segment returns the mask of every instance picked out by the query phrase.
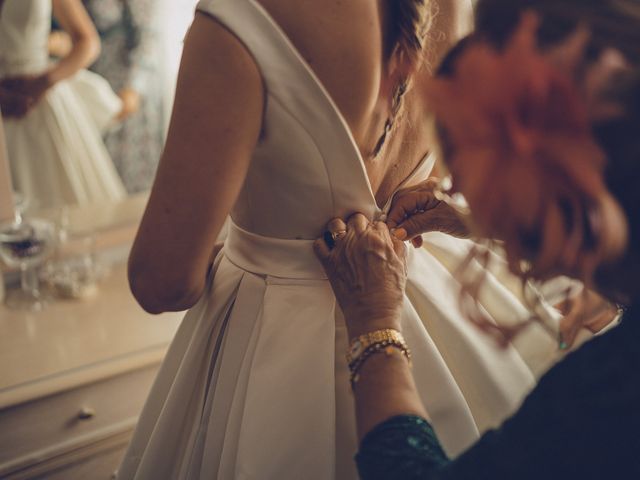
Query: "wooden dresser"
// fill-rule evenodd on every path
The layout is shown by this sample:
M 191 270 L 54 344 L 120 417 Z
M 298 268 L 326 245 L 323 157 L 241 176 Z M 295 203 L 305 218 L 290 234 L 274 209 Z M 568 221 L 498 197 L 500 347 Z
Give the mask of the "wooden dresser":
M 106 480 L 113 478 L 159 366 L 183 314 L 148 315 L 137 305 L 129 292 L 124 264 L 120 264 L 113 269 L 95 297 L 85 300 L 53 302 L 43 313 L 13 312 L 0 305 L 0 479 L 22 479 Z

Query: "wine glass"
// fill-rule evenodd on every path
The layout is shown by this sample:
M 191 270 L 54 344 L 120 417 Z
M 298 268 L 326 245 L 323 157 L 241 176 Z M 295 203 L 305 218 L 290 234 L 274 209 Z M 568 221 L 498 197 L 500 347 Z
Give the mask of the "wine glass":
M 40 292 L 37 270 L 51 252 L 55 241 L 55 229 L 53 223 L 43 220 L 31 219 L 0 224 L 0 257 L 9 268 L 19 268 L 21 275 L 21 289 L 7 293 L 5 303 L 10 308 L 23 310 L 40 311 L 45 307 L 45 301 Z
M 80 299 L 94 295 L 97 291 L 99 281 L 107 274 L 107 268 L 97 260 L 95 249 L 95 236 L 91 233 L 76 233 L 65 235 L 65 241 L 57 245 L 58 249 L 56 253 L 46 264 L 41 273 L 41 279 L 53 294 L 57 297 L 68 299 Z
M 23 219 L 24 215 L 26 211 L 29 206 L 29 199 L 23 194 L 18 191 L 14 190 L 13 193 L 14 202 L 15 210 L 15 223 L 21 223 Z

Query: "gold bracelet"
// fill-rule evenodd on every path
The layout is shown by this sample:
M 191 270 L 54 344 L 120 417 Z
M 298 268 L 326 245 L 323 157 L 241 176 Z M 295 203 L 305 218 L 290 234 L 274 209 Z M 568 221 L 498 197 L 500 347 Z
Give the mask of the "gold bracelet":
M 364 334 L 356 338 L 351 341 L 347 355 L 347 362 L 350 364 L 363 354 L 365 350 L 373 344 L 388 341 L 394 341 L 406 347 L 406 343 L 401 333 L 394 329 L 382 329 Z
M 364 364 L 373 354 L 384 352 L 388 357 L 396 350 L 400 352 L 408 361 L 411 366 L 411 353 L 401 333 L 396 330 L 390 329 L 384 329 L 368 333 L 357 338 L 352 341 L 347 355 L 347 361 L 351 373 L 350 378 L 352 386 L 359 380 L 359 371 Z

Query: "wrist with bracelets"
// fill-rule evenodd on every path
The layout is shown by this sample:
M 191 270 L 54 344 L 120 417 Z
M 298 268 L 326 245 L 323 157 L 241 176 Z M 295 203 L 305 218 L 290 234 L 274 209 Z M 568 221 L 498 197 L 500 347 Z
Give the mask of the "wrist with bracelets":
M 350 380 L 352 387 L 357 383 L 360 377 L 360 370 L 369 358 L 378 353 L 383 353 L 387 356 L 391 356 L 395 352 L 400 352 L 407 360 L 411 366 L 411 353 L 402 335 L 399 331 L 392 329 L 381 329 L 360 336 L 351 341 L 347 357 L 347 361 L 350 372 Z

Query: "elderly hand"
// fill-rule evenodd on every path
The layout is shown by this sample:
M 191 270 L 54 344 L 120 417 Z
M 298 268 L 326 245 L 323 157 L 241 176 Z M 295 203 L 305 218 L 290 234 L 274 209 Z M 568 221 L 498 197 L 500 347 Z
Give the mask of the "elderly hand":
M 387 226 L 382 222 L 371 223 L 363 214 L 355 214 L 346 223 L 340 219 L 333 219 L 326 227 L 336 245 L 328 245 L 324 238 L 318 239 L 313 246 L 327 274 L 339 304 L 343 311 L 350 337 L 356 337 L 364 333 L 383 328 L 392 328 L 399 329 L 400 312 L 403 301 L 406 282 L 406 252 L 404 243 L 392 237 Z
M 467 238 L 469 233 L 460 216 L 451 206 L 437 199 L 435 194 L 438 184 L 438 179 L 429 179 L 417 185 L 401 190 L 395 196 L 386 223 L 398 240 L 410 240 L 416 248 L 422 247 L 422 233 L 437 231 L 461 238 Z

